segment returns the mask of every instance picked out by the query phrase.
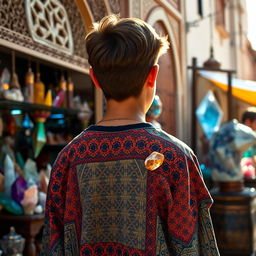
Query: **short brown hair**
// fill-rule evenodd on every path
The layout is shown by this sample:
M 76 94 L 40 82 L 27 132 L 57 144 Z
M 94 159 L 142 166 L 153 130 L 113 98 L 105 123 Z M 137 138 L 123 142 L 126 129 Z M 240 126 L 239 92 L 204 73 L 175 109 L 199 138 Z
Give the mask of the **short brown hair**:
M 245 123 L 246 120 L 250 120 L 248 121 L 252 122 L 256 121 L 256 107 L 249 107 L 249 109 L 248 107 L 244 113 L 243 112 L 242 119 L 242 123 Z
M 93 28 L 86 37 L 86 46 L 88 54 L 88 60 L 94 71 L 94 73 L 103 91 L 106 98 L 121 101 L 132 96 L 137 97 L 141 92 L 142 88 L 151 69 L 157 62 L 160 55 L 167 51 L 169 45 L 166 37 L 159 36 L 152 27 L 142 20 L 135 18 L 119 18 L 115 15 L 105 16 L 100 22 L 94 24 Z

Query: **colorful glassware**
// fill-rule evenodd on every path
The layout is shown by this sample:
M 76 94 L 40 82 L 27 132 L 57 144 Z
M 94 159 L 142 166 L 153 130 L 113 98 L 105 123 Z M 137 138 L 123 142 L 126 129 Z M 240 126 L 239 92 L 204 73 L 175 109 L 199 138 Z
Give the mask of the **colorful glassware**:
M 25 244 L 25 240 L 23 237 L 16 233 L 14 227 L 11 227 L 10 230 L 9 234 L 5 235 L 0 241 L 1 248 L 3 249 L 4 255 L 15 256 L 19 256 L 23 255 L 23 251 Z
M 11 195 L 12 199 L 16 201 L 16 202 L 20 204 L 24 197 L 24 193 L 27 188 L 27 183 L 25 179 L 21 176 L 20 175 L 12 185 L 11 190 Z
M 52 91 L 50 90 L 48 90 L 45 98 L 45 105 L 50 106 L 52 106 Z
M 18 77 L 19 76 L 15 73 L 13 73 L 12 76 L 12 78 L 10 86 L 11 89 L 15 88 L 16 89 L 20 89 L 20 85 Z
M 34 152 L 34 156 L 36 159 L 40 153 L 42 149 L 46 142 L 46 137 L 44 125 L 44 122 L 37 122 L 36 125 L 35 129 L 35 133 L 33 142 Z
M 28 114 L 26 113 L 24 116 L 24 118 L 22 123 L 22 127 L 26 129 L 33 129 L 34 126 L 33 123 L 30 118 Z
M 40 78 L 40 74 L 41 73 L 37 72 L 36 79 L 36 81 L 34 85 L 34 103 L 40 104 L 44 104 L 45 98 L 45 86 L 41 80 Z
M 34 82 L 35 84 L 34 77 L 34 73 L 33 73 L 31 68 L 29 66 L 29 68 L 26 74 L 25 81 L 25 85 L 23 89 L 23 93 L 25 101 L 32 103 L 34 100 Z
M 1 90 L 8 90 L 10 86 L 10 83 L 11 75 L 8 69 L 6 68 L 4 68 L 2 73 L 1 76 L 1 80 L 0 82 L 1 86 Z
M 61 104 L 58 106 L 67 107 L 67 83 L 63 75 L 62 74 L 59 85 L 60 91 L 62 91 L 63 98 Z
M 61 107 L 62 104 L 64 100 L 66 95 L 66 91 L 63 89 L 61 89 L 56 96 L 53 102 L 53 106 L 57 107 Z
M 74 85 L 72 79 L 71 81 L 71 77 L 68 78 L 67 91 L 67 107 L 69 108 L 73 108 L 74 106 Z
M 28 184 L 29 185 L 27 186 L 36 184 L 39 180 L 39 175 L 37 171 L 37 169 L 36 162 L 29 158 L 28 158 L 25 163 L 24 168 L 24 178 L 27 182 Z
M 36 206 L 38 202 L 38 189 L 36 185 L 34 185 L 30 187 L 24 192 L 24 197 L 22 201 L 21 202 L 22 207 L 23 205 L 24 213 L 27 215 L 32 215 L 34 212 Z
M 46 111 L 34 111 L 32 114 L 33 117 L 36 123 L 35 126 L 35 128 L 33 136 L 33 141 L 34 155 L 35 159 L 40 153 L 42 149 L 46 142 L 46 134 L 44 124 L 49 116 L 50 116 L 50 112 Z
M 4 184 L 5 192 L 9 197 L 11 194 L 11 187 L 14 182 L 15 182 L 16 178 L 14 167 L 14 164 L 10 156 L 8 154 L 5 156 L 4 163 Z
M 23 210 L 21 206 L 17 203 L 9 196 L 5 193 L 1 193 L 0 191 L 0 205 L 2 205 L 4 209 L 5 209 L 9 212 L 16 215 L 21 215 L 23 214 Z

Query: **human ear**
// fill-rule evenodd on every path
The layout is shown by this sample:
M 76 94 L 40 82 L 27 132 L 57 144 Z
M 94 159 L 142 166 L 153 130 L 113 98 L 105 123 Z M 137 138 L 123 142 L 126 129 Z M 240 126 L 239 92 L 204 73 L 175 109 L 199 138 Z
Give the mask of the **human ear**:
M 101 89 L 101 86 L 100 86 L 96 77 L 92 68 L 90 66 L 89 73 L 89 74 L 94 84 L 97 88 Z
M 147 86 L 150 86 L 148 87 L 153 88 L 155 85 L 156 80 L 159 69 L 159 65 L 157 64 L 155 64 L 151 69 L 148 75 L 147 82 Z

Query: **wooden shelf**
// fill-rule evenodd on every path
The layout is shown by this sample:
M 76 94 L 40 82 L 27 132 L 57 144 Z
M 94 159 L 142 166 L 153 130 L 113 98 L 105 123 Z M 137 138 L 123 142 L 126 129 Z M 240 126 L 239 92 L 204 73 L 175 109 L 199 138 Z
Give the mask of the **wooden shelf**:
M 78 109 L 74 109 L 57 107 L 50 107 L 45 105 L 30 103 L 26 102 L 22 102 L 11 100 L 1 99 L 0 97 L 0 109 L 11 110 L 17 109 L 20 110 L 27 112 L 30 112 L 35 110 L 39 110 L 48 111 L 52 113 L 53 114 L 60 114 L 71 115 L 75 115 L 80 112 L 79 111 Z
M 43 225 L 44 221 L 44 214 L 24 215 L 22 215 L 18 216 L 7 213 L 0 213 L 0 223 L 1 221 L 0 237 L 1 237 L 9 232 L 11 226 L 15 227 L 16 232 L 21 235 L 26 239 L 25 242 L 25 247 L 23 253 L 23 255 L 31 256 L 35 256 L 38 255 L 36 248 L 35 239 L 36 236 L 40 231 Z

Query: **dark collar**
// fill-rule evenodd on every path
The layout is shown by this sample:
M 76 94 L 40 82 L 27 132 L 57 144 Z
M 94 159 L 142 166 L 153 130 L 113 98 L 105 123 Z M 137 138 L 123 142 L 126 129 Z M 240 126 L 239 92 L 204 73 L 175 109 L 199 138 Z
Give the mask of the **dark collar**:
M 87 128 L 87 131 L 95 131 L 112 132 L 116 132 L 128 130 L 134 129 L 149 128 L 153 128 L 152 124 L 148 123 L 136 123 L 138 124 L 133 124 L 117 126 L 106 126 L 96 125 L 92 125 Z

